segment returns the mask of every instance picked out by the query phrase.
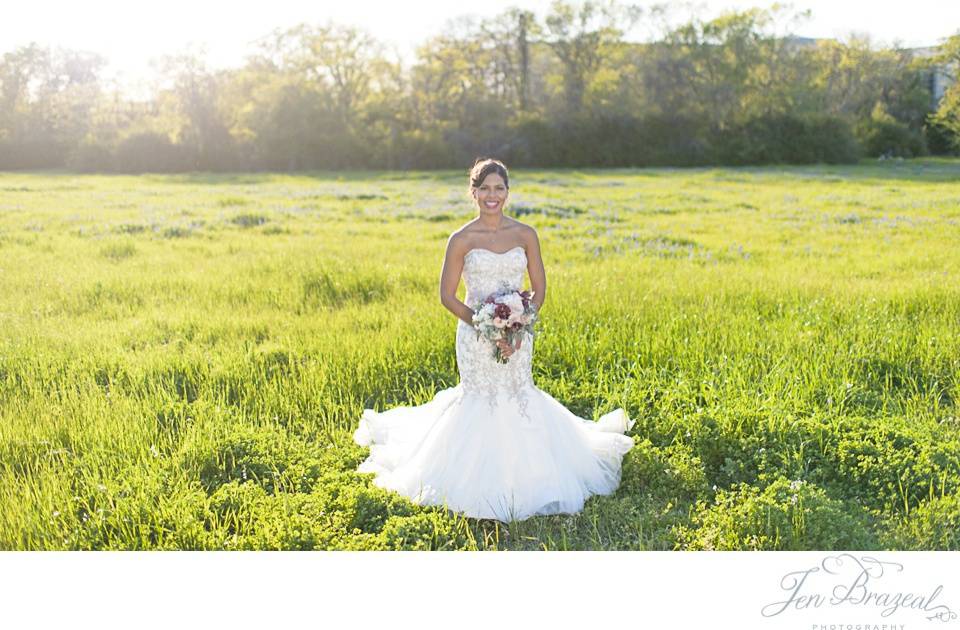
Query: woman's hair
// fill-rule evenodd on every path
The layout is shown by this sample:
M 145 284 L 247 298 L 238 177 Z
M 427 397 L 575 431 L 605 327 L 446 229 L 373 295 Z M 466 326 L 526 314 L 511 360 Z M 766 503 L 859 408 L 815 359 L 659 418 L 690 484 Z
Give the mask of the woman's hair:
M 509 190 L 509 176 L 506 166 L 500 161 L 493 158 L 477 158 L 469 174 L 470 186 L 471 189 L 479 187 L 488 175 L 495 173 L 499 175 L 503 180 L 505 185 Z

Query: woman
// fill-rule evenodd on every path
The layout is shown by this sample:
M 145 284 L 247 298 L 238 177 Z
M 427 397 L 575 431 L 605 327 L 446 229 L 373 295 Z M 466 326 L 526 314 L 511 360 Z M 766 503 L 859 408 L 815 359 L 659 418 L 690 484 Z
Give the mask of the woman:
M 507 522 L 536 515 L 579 512 L 590 495 L 611 493 L 619 486 L 622 456 L 634 445 L 632 439 L 623 435 L 633 424 L 621 408 L 594 422 L 577 417 L 533 383 L 531 372 L 533 341 L 528 333 L 513 346 L 499 342 L 506 363 L 497 362 L 491 342 L 477 336 L 472 324 L 473 306 L 504 287 L 519 291 L 525 270 L 529 272 L 537 310 L 543 305 L 546 281 L 537 234 L 532 228 L 502 214 L 510 190 L 507 168 L 495 159 L 478 160 L 470 174 L 470 188 L 479 216 L 450 236 L 440 279 L 440 302 L 459 318 L 456 336 L 456 352 L 460 384 L 437 393 L 432 401 L 418 407 L 399 407 L 380 413 L 366 408 L 354 437 L 358 444 L 371 446 L 370 456 L 358 470 L 376 473 L 375 484 L 401 493 L 417 503 L 446 506 L 469 517 L 494 519 Z M 455 297 L 461 274 L 467 285 L 466 305 Z

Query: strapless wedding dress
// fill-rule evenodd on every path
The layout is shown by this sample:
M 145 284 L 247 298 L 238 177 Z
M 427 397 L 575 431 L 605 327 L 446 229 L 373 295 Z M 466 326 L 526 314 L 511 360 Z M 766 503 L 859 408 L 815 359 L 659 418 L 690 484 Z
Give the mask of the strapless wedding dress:
M 396 407 L 382 412 L 365 409 L 353 439 L 359 444 L 370 447 L 370 455 L 357 470 L 376 474 L 374 484 L 397 492 L 420 504 L 443 505 L 465 516 L 511 522 L 535 515 L 579 512 L 590 495 L 611 493 L 619 486 L 622 456 L 634 445 L 631 438 L 623 434 L 634 425 L 621 408 L 592 421 L 578 417 L 533 383 L 531 371 L 534 342 L 528 333 L 505 365 L 495 361 L 491 342 L 477 336 L 473 328 L 460 319 L 456 333 L 456 356 L 460 379 L 458 386 L 439 391 L 430 402 L 419 406 Z M 463 277 L 467 287 L 466 303 L 471 306 L 503 287 L 520 290 L 527 264 L 525 249 L 518 247 L 503 253 L 474 248 L 465 255 Z

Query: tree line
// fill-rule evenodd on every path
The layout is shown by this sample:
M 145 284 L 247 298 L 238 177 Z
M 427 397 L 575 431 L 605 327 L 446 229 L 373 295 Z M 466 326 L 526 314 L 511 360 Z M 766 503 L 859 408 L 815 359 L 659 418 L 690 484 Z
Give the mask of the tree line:
M 716 17 L 685 16 L 680 20 L 664 6 L 643 9 L 614 2 L 569 3 L 557 0 L 543 17 L 515 8 L 481 21 L 464 17 L 418 47 L 414 61 L 405 64 L 362 29 L 330 23 L 277 30 L 260 41 L 241 67 L 212 70 L 199 55 L 183 54 L 163 58 L 163 85 L 147 100 L 136 100 L 106 86 L 102 76 L 107 60 L 94 54 L 29 45 L 4 53 L 0 62 L 0 169 L 64 168 L 107 172 L 461 168 L 480 155 L 495 155 L 517 167 L 566 167 L 851 162 L 865 156 L 913 156 L 960 151 L 960 82 L 954 82 L 938 103 L 930 90 L 935 72 L 950 73 L 960 65 L 960 34 L 948 39 L 930 56 L 906 49 L 874 46 L 869 39 L 811 40 L 791 35 L 810 12 L 795 13 L 780 6 L 722 13 Z M 642 27 L 652 34 L 642 43 L 627 41 L 625 34 Z

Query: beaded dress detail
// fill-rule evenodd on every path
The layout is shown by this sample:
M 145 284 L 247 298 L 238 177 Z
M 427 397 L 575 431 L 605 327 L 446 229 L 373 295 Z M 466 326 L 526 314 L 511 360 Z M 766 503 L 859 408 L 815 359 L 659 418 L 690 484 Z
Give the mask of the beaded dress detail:
M 533 339 L 527 334 L 505 365 L 493 358 L 493 346 L 464 321 L 457 320 L 456 353 L 460 384 L 436 393 L 432 401 L 420 406 L 397 407 L 381 412 L 365 408 L 353 440 L 371 449 L 358 471 L 375 473 L 374 484 L 398 492 L 423 505 L 443 505 L 468 517 L 494 519 L 507 522 L 541 514 L 572 513 L 580 511 L 589 495 L 611 493 L 619 486 L 622 456 L 633 446 L 633 440 L 624 434 L 634 424 L 620 408 L 593 421 L 578 417 L 532 382 Z M 467 288 L 465 303 L 471 308 L 500 288 L 521 289 L 527 264 L 523 246 L 501 253 L 472 248 L 464 257 L 463 278 Z

